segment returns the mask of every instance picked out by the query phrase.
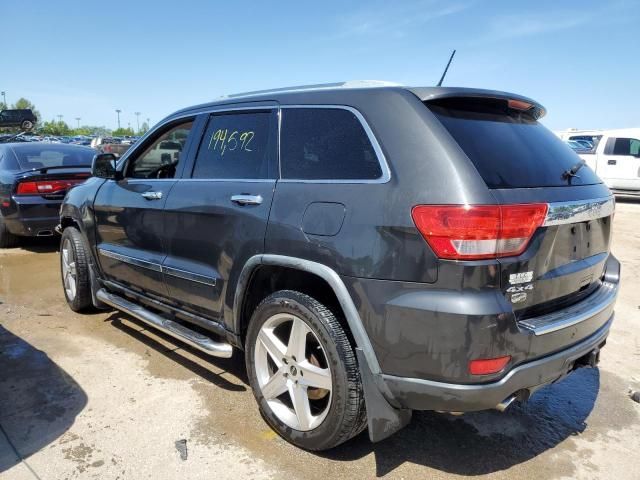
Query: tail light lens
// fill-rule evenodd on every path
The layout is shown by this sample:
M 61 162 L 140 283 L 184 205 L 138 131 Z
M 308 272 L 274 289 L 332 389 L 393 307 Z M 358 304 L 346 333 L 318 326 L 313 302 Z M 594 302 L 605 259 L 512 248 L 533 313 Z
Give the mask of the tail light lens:
M 63 193 L 71 187 L 85 181 L 88 176 L 84 176 L 79 178 L 73 179 L 40 180 L 38 181 L 27 181 L 18 183 L 16 193 L 18 195 L 54 195 Z
M 543 224 L 547 210 L 547 204 L 517 204 L 515 205 L 419 205 L 412 208 L 412 217 L 415 225 L 438 257 L 443 259 L 472 260 L 519 255 L 525 250 L 534 232 Z
M 501 357 L 488 359 L 478 359 L 470 361 L 468 366 L 470 375 L 485 375 L 497 373 L 503 370 L 511 359 L 511 356 L 505 356 Z

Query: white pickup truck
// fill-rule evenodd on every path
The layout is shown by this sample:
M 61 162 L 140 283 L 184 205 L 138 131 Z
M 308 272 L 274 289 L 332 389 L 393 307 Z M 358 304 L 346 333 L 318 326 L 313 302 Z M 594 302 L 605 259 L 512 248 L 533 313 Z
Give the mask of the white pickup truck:
M 594 145 L 592 149 L 579 150 L 577 152 L 586 162 L 609 187 L 615 194 L 632 195 L 640 195 L 640 128 L 628 128 L 630 129 L 610 130 L 590 133 L 582 132 L 566 135 L 566 140 L 587 140 Z

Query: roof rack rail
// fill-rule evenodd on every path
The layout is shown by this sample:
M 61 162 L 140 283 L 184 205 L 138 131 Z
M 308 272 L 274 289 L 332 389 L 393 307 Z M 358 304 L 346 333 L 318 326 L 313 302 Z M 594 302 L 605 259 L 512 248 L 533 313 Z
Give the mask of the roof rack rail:
M 221 96 L 220 98 L 231 98 L 246 97 L 262 95 L 273 93 L 282 93 L 308 91 L 331 89 L 352 88 L 356 88 L 397 87 L 402 85 L 397 83 L 377 80 L 353 80 L 349 81 L 330 83 L 295 86 L 286 87 L 231 94 Z

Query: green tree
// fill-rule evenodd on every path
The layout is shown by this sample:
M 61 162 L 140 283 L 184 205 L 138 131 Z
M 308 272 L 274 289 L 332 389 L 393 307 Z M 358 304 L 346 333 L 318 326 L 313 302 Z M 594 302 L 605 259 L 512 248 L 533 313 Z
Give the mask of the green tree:
M 67 136 L 72 134 L 72 131 L 68 125 L 63 121 L 57 121 L 53 121 L 47 122 L 45 121 L 38 130 L 38 133 L 44 135 L 54 135 L 56 136 L 63 135 Z
M 94 135 L 105 136 L 109 135 L 109 131 L 106 127 L 102 126 L 94 126 L 84 125 L 80 127 L 72 130 L 72 135 Z
M 132 128 L 121 128 L 114 130 L 112 133 L 113 136 L 123 136 L 127 135 L 130 136 L 134 136 L 135 134 Z
M 147 132 L 149 130 L 149 126 L 147 122 L 143 122 L 138 133 L 140 136 Z

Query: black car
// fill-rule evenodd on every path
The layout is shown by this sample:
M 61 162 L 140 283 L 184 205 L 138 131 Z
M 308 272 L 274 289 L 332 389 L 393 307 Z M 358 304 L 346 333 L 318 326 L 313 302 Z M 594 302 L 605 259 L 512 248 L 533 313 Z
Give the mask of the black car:
M 610 191 L 570 148 L 537 121 L 546 113 L 536 101 L 511 93 L 461 88 L 366 87 L 347 83 L 237 95 L 179 111 L 163 120 L 127 151 L 116 166 L 113 154 L 96 156 L 92 178 L 68 192 L 61 209 L 61 271 L 66 300 L 73 310 L 114 307 L 210 355 L 229 358 L 234 350 L 244 350 L 248 377 L 264 419 L 285 439 L 305 449 L 322 450 L 341 444 L 367 427 L 373 442 L 386 437 L 408 423 L 413 410 L 464 412 L 486 409 L 506 410 L 514 401 L 525 401 L 542 386 L 559 380 L 580 366 L 595 366 L 610 329 L 619 282 L 619 263 L 609 251 L 614 204 Z
M 9 127 L 19 127 L 23 130 L 31 130 L 37 122 L 37 118 L 30 109 L 8 109 L 0 111 L 0 128 Z
M 59 219 L 59 208 L 65 194 L 70 187 L 86 180 L 90 175 L 90 166 L 96 151 L 90 148 L 70 145 L 34 142 L 0 144 L 0 248 L 16 246 L 21 236 L 52 236 Z

